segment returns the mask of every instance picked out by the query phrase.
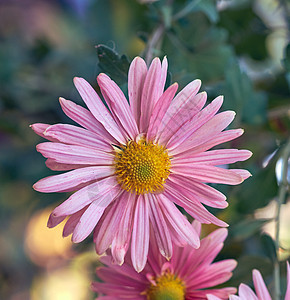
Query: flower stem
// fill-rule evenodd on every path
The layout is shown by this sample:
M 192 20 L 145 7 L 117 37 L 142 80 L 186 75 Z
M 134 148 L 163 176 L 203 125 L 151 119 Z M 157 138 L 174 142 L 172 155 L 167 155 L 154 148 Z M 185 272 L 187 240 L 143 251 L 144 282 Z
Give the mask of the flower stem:
M 148 66 L 152 60 L 154 52 L 153 54 L 153 52 L 157 45 L 163 35 L 165 28 L 164 24 L 163 23 L 159 25 L 152 34 L 152 35 L 148 42 L 145 56 L 145 60 L 147 64 Z
M 201 2 L 201 0 L 194 0 L 190 2 L 184 7 L 184 8 L 173 16 L 173 20 L 177 20 L 185 16 L 190 13 L 199 2 Z
M 288 185 L 287 177 L 288 171 L 288 161 L 290 154 L 290 139 L 289 139 L 283 151 L 282 156 L 282 180 L 279 187 L 278 199 L 276 216 L 276 225 L 275 240 L 276 256 L 276 260 L 274 264 L 274 269 L 275 291 L 275 300 L 280 300 L 281 295 L 280 286 L 280 277 L 279 254 L 279 245 L 280 223 L 280 219 L 281 205 L 285 202 L 285 198 L 287 193 Z
M 160 12 L 162 17 L 160 21 L 162 21 L 160 23 L 153 32 L 149 40 L 148 41 L 147 46 L 145 50 L 145 60 L 148 66 L 150 64 L 154 55 L 154 50 L 156 50 L 159 43 L 159 45 L 160 45 L 166 29 L 170 28 L 171 27 L 172 17 L 172 7 L 174 0 L 167 0 L 165 3 L 164 7 L 161 8 Z
M 185 16 L 190 13 L 201 0 L 193 0 L 190 2 L 182 9 L 173 16 L 172 15 L 172 7 L 174 0 L 166 0 L 165 5 L 161 11 L 161 15 L 163 16 L 162 21 L 156 28 L 153 32 L 149 40 L 148 41 L 144 56 L 145 56 L 145 60 L 148 66 L 150 64 L 154 55 L 154 50 L 156 50 L 159 43 L 161 43 L 166 29 L 170 28 L 171 26 L 172 21 L 175 21 Z

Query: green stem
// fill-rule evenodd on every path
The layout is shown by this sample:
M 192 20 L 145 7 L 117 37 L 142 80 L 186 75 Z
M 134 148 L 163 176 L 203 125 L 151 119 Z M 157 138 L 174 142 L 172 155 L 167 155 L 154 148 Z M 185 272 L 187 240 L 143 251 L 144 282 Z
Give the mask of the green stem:
M 290 139 L 289 139 L 283 151 L 282 156 L 282 180 L 279 187 L 278 199 L 277 203 L 276 224 L 275 240 L 276 256 L 276 260 L 274 264 L 274 269 L 275 291 L 275 300 L 280 300 L 281 296 L 280 283 L 280 277 L 279 254 L 279 246 L 280 224 L 280 219 L 281 205 L 285 202 L 285 198 L 287 193 L 288 185 L 287 177 L 288 171 L 288 161 L 290 154 Z
M 159 42 L 164 33 L 165 28 L 164 24 L 160 24 L 155 30 L 152 34 L 152 35 L 148 42 L 145 54 L 145 60 L 147 64 L 148 66 L 152 60 L 154 53 L 153 53 L 156 48 L 156 46 Z
M 188 4 L 181 10 L 173 16 L 173 20 L 175 20 L 175 21 L 185 16 L 191 12 L 192 10 L 201 0 L 194 0 L 192 1 Z
M 162 42 L 162 39 L 167 28 L 170 28 L 172 19 L 171 13 L 172 15 L 172 7 L 174 0 L 167 0 L 164 6 L 161 10 L 161 14 L 162 18 L 161 22 L 156 28 L 153 32 L 148 42 L 145 52 L 145 60 L 148 66 L 150 64 L 154 55 L 154 52 Z
M 152 60 L 154 54 L 154 50 L 156 50 L 157 49 L 157 45 L 161 43 L 166 29 L 170 28 L 173 20 L 175 21 L 185 16 L 191 12 L 194 8 L 201 0 L 193 0 L 182 9 L 173 16 L 172 15 L 172 7 L 174 0 L 167 0 L 165 5 L 161 11 L 163 16 L 162 22 L 153 32 L 148 42 L 145 52 L 145 60 L 148 66 Z

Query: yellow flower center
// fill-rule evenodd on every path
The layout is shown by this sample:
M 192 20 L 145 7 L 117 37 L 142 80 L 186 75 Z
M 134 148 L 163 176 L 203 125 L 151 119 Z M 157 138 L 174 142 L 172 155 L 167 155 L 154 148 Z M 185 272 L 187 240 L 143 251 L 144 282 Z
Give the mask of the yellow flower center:
M 119 183 L 125 190 L 142 194 L 162 190 L 163 185 L 169 174 L 169 170 L 171 163 L 166 149 L 162 146 L 141 140 L 140 142 L 129 141 L 127 145 L 123 146 L 121 150 L 117 152 L 115 159 L 115 172 Z
M 151 284 L 151 286 L 147 289 L 146 293 L 147 297 L 147 300 L 184 300 L 185 298 L 185 286 L 184 284 L 179 278 L 172 274 L 168 272 L 154 280 L 156 284 Z

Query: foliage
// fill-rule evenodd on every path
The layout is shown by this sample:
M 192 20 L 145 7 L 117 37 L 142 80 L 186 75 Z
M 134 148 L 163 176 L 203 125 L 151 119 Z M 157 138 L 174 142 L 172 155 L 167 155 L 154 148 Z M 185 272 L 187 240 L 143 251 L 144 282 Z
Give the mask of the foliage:
M 231 147 L 251 149 L 254 153 L 249 162 L 236 164 L 250 170 L 254 175 L 239 187 L 227 188 L 229 207 L 223 213 L 214 211 L 232 226 L 222 257 L 234 257 L 240 262 L 232 282 L 237 286 L 242 281 L 249 284 L 252 268 L 258 268 L 267 276 L 272 277 L 273 241 L 269 235 L 261 236 L 263 225 L 269 222 L 269 218 L 255 219 L 255 210 L 264 207 L 278 195 L 275 168 L 280 151 L 270 162 L 267 167 L 263 167 L 263 160 L 278 148 L 289 135 L 290 128 L 289 113 L 290 67 L 290 46 L 285 47 L 287 40 L 276 42 L 270 39 L 276 30 L 256 8 L 253 1 L 230 1 L 230 5 L 220 9 L 214 0 L 191 0 L 159 1 L 145 6 L 133 0 L 65 1 L 42 1 L 28 0 L 25 12 L 19 1 L 1 1 L 0 36 L 1 41 L 0 56 L 0 166 L 0 223 L 0 241 L 1 245 L 0 262 L 0 273 L 1 299 L 17 298 L 23 292 L 29 295 L 30 286 L 38 274 L 44 274 L 47 267 L 39 266 L 31 261 L 23 245 L 26 225 L 34 213 L 49 206 L 56 206 L 66 195 L 44 195 L 33 191 L 30 187 L 38 179 L 54 173 L 45 168 L 43 158 L 33 149 L 40 139 L 31 132 L 29 125 L 35 122 L 56 123 L 67 123 L 69 119 L 61 112 L 57 98 L 61 96 L 82 103 L 72 84 L 72 77 L 77 76 L 85 77 L 98 90 L 95 79 L 98 72 L 105 72 L 126 91 L 127 73 L 130 61 L 136 55 L 145 56 L 154 31 L 162 25 L 163 34 L 150 51 L 160 57 L 167 55 L 169 62 L 168 85 L 170 81 L 178 81 L 181 88 L 191 80 L 199 77 L 203 82 L 202 90 L 207 90 L 210 100 L 222 93 L 225 97 L 223 109 L 234 109 L 238 116 L 232 128 L 241 127 L 247 129 L 243 138 L 232 142 Z M 74 257 L 89 249 L 89 243 L 73 247 Z M 205 227 L 204 231 L 211 231 L 211 226 Z M 61 264 L 69 264 L 68 258 Z M 35 24 L 30 25 L 32 17 Z

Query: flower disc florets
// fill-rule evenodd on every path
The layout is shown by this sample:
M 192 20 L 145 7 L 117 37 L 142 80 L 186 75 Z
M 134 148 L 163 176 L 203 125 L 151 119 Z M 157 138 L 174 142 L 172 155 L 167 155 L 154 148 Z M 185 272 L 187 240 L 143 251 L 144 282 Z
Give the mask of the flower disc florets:
M 125 190 L 142 194 L 150 192 L 154 192 L 162 189 L 164 183 L 170 173 L 169 169 L 171 164 L 170 159 L 166 150 L 164 147 L 147 141 L 142 140 L 138 142 L 130 141 L 121 150 L 117 152 L 115 159 L 115 171 L 118 181 Z
M 169 272 L 166 272 L 166 273 L 156 278 L 155 282 L 151 284 L 151 286 L 147 289 L 146 293 L 147 297 L 148 300 L 181 300 L 185 299 L 185 286 L 183 282 L 177 277 Z

